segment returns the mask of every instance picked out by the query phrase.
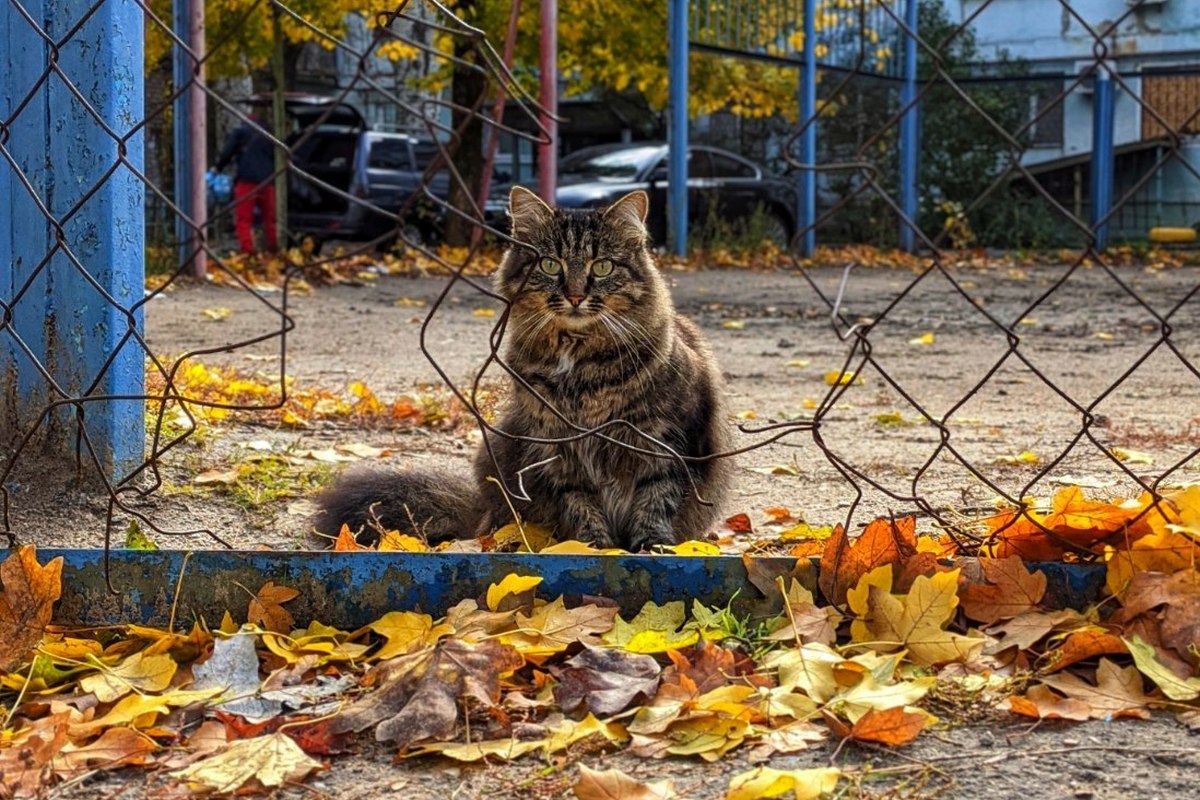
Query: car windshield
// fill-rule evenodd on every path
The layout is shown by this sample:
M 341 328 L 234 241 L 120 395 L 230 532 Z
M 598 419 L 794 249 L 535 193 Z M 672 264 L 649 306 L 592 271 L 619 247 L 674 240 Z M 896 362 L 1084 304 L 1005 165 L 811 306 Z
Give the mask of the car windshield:
M 631 147 L 622 146 L 618 148 L 588 148 L 572 154 L 564 159 L 559 166 L 560 175 L 578 179 L 589 179 L 618 182 L 634 180 L 646 165 L 647 161 L 659 155 L 661 150 L 660 146 Z

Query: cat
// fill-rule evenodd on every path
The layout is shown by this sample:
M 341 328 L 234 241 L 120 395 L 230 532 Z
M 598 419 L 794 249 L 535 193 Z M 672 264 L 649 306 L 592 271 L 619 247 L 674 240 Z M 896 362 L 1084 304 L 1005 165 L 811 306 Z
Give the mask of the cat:
M 606 208 L 591 210 L 553 209 L 528 190 L 514 186 L 508 199 L 512 236 L 517 242 L 503 256 L 493 279 L 496 290 L 512 305 L 505 335 L 505 359 L 516 375 L 499 422 L 476 454 L 472 479 L 433 471 L 350 470 L 318 497 L 317 531 L 335 535 L 344 522 L 356 530 L 400 529 L 425 535 L 430 540 L 482 536 L 511 521 L 514 509 L 524 521 L 549 528 L 559 540 L 571 539 L 638 552 L 700 536 L 710 529 L 731 481 L 732 465 L 728 458 L 708 458 L 730 448 L 720 371 L 712 352 L 695 325 L 676 313 L 666 284 L 651 256 L 645 222 L 649 202 L 646 193 L 635 190 Z

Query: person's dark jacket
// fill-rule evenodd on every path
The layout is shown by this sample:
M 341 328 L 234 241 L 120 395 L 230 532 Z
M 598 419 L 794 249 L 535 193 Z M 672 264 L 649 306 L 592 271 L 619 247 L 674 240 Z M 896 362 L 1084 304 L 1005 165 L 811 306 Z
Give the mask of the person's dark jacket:
M 222 170 L 233 160 L 235 164 L 235 180 L 250 182 L 257 184 L 266 181 L 274 174 L 274 147 L 271 141 L 247 122 L 243 122 L 230 132 L 215 165 L 218 171 Z M 268 126 L 256 117 L 254 120 L 259 126 L 269 130 Z

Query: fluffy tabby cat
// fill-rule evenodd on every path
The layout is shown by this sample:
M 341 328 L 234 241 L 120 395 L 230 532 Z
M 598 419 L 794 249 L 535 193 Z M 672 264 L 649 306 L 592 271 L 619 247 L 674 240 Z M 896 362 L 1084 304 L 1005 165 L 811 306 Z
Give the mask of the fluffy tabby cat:
M 506 335 L 506 361 L 550 406 L 514 380 L 498 429 L 542 442 L 488 435 L 492 453 L 481 447 L 476 456 L 473 479 L 436 472 L 353 470 L 318 498 L 317 530 L 333 535 L 344 522 L 353 528 L 418 529 L 431 540 L 486 534 L 511 520 L 510 501 L 523 520 L 553 529 L 558 536 L 637 551 L 698 536 L 711 526 L 730 479 L 729 459 L 687 461 L 635 452 L 594 434 L 553 442 L 619 419 L 630 424 L 608 424 L 602 434 L 650 452 L 664 452 L 633 428 L 696 460 L 728 448 L 720 372 L 711 352 L 695 326 L 677 314 L 647 246 L 647 194 L 637 191 L 601 210 L 551 209 L 532 193 L 517 186 L 510 195 L 510 213 L 515 244 L 504 256 L 493 282 L 512 307 Z M 511 493 L 507 501 L 493 480 L 497 466 Z M 521 475 L 529 501 L 518 499 L 518 471 L 535 464 Z M 712 506 L 698 502 L 693 485 Z

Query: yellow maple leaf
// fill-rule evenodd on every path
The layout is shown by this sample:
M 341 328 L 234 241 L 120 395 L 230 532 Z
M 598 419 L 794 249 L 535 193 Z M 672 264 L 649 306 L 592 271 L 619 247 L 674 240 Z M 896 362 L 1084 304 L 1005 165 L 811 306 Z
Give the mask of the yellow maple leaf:
M 369 629 L 385 638 L 385 643 L 372 657 L 381 660 L 413 652 L 420 647 L 434 644 L 442 637 L 453 633 L 453 628 L 444 622 L 435 626 L 430 615 L 404 611 L 392 611 L 368 625 Z
M 700 541 L 690 540 L 673 546 L 669 548 L 674 554 L 682 556 L 713 556 L 720 555 L 720 549 L 715 544 Z
M 307 755 L 291 737 L 279 732 L 257 737 L 237 740 L 221 751 L 184 768 L 170 773 L 174 777 L 185 781 L 194 789 L 232 795 L 255 780 L 261 787 L 271 788 L 299 782 L 315 771 L 324 769 L 325 765 Z
M 789 795 L 797 800 L 817 800 L 823 795 L 833 794 L 842 774 L 840 769 L 831 767 L 791 770 L 781 770 L 763 766 L 738 774 L 731 779 L 725 800 L 752 800 Z
M 101 671 L 85 676 L 80 682 L 80 687 L 83 691 L 93 693 L 101 703 L 113 702 L 133 691 L 142 692 L 156 692 L 167 688 L 177 669 L 177 663 L 167 654 L 149 654 L 138 652 L 112 667 L 93 657 L 90 663 Z
M 500 641 L 512 645 L 530 662 L 539 663 L 549 656 L 563 651 L 575 643 L 598 644 L 596 636 L 611 630 L 616 613 L 616 608 L 587 604 L 570 609 L 566 609 L 562 596 L 551 602 L 535 607 L 529 615 L 517 611 L 517 630 L 500 637 Z
M 862 625 L 852 626 L 852 636 L 857 634 L 859 642 L 870 642 L 877 650 L 907 648 L 910 660 L 919 665 L 929 666 L 970 659 L 981 652 L 985 640 L 980 637 L 969 637 L 949 632 L 944 628 L 951 620 L 958 603 L 957 588 L 959 569 L 916 578 L 909 593 L 901 597 L 892 595 L 888 588 L 868 584 L 867 614 L 859 617 Z
M 543 578 L 539 576 L 523 576 L 511 573 L 503 578 L 499 583 L 490 585 L 487 591 L 486 598 L 488 609 L 494 612 L 500 610 L 500 606 L 503 601 L 511 596 L 518 596 L 530 592 L 543 582 Z
M 616 617 L 613 628 L 601 638 L 605 645 L 620 647 L 630 652 L 647 654 L 662 653 L 673 649 L 678 650 L 695 643 L 699 638 L 699 632 L 694 629 L 682 630 L 686 620 L 685 607 L 683 601 L 673 601 L 660 606 L 653 602 L 647 603 L 631 621 L 625 622 L 620 616 Z

